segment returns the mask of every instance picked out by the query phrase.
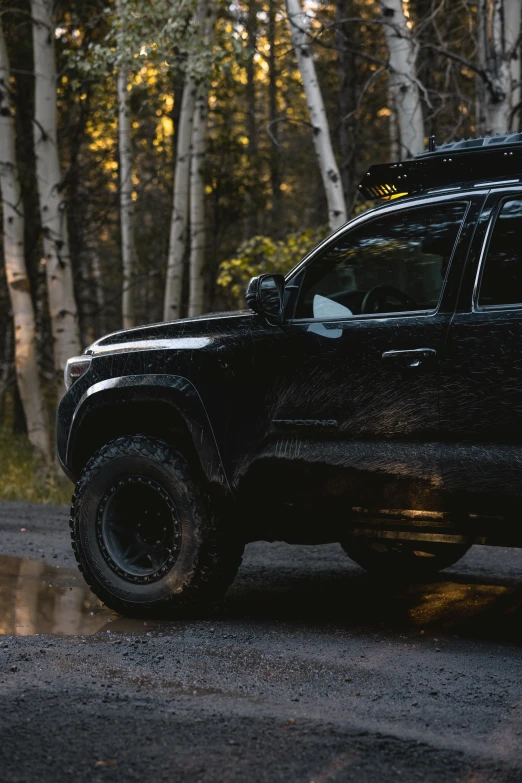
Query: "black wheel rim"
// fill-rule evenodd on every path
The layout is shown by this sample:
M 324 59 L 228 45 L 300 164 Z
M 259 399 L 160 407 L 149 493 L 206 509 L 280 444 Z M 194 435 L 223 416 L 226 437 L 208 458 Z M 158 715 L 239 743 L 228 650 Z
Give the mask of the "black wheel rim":
M 167 493 L 157 482 L 142 476 L 133 476 L 118 481 L 103 495 L 98 509 L 96 526 L 98 543 L 105 560 L 116 574 L 127 581 L 138 583 L 150 583 L 163 578 L 176 562 L 181 544 L 181 524 L 176 505 Z

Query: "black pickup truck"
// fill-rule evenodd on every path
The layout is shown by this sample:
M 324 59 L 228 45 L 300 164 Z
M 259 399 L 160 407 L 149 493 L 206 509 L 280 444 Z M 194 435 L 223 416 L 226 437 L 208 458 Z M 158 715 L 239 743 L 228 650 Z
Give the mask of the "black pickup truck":
M 219 599 L 235 576 L 246 542 L 262 539 L 304 543 L 340 542 L 348 555 L 369 571 L 387 578 L 423 578 L 457 561 L 474 542 L 522 547 L 522 138 L 521 134 L 470 140 L 437 146 L 409 161 L 372 167 L 360 185 L 362 195 L 387 201 L 350 221 L 318 246 L 287 275 L 261 275 L 248 285 L 246 310 L 140 327 L 105 336 L 67 364 L 67 391 L 59 406 L 57 422 L 58 456 L 65 472 L 76 484 L 71 517 L 72 542 L 81 570 L 92 589 L 107 605 L 126 615 L 173 616 Z

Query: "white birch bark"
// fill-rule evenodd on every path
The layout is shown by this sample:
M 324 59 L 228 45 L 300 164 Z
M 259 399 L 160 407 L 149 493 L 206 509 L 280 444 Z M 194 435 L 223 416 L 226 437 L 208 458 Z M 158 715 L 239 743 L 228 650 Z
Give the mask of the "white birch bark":
M 424 151 L 424 126 L 418 81 L 416 75 L 416 48 L 409 29 L 401 0 L 378 0 L 381 8 L 389 59 L 390 81 L 390 89 L 393 95 L 399 128 L 402 157 L 409 157 Z
M 519 104 L 522 96 L 520 83 L 522 74 L 520 57 L 521 45 L 519 38 L 521 32 L 522 14 L 522 0 L 505 0 L 504 9 L 504 32 L 506 48 L 510 59 L 510 122 L 509 129 L 512 131 L 518 131 L 520 127 L 520 111 Z
M 196 90 L 193 78 L 187 74 L 184 85 L 178 131 L 175 172 L 174 176 L 173 195 L 166 281 L 163 319 L 167 321 L 179 318 L 181 314 L 183 275 L 183 268 L 188 242 L 189 198 L 190 167 L 193 125 Z
M 389 85 L 388 94 L 388 106 L 390 111 L 389 122 L 390 155 L 390 161 L 395 162 L 400 160 L 400 143 L 398 123 L 397 113 L 395 103 L 395 97 Z
M 120 186 L 120 214 L 123 278 L 122 301 L 122 316 L 123 328 L 130 328 L 135 325 L 135 256 L 133 220 L 132 179 L 132 163 L 130 121 L 128 93 L 128 71 L 127 67 L 122 67 L 118 75 L 118 128 L 119 150 Z
M 34 141 L 37 181 L 50 314 L 53 340 L 54 360 L 58 384 L 61 389 L 61 375 L 68 358 L 80 352 L 80 343 L 77 310 L 74 293 L 67 225 L 66 206 L 62 192 L 62 176 L 57 145 L 57 92 L 54 44 L 54 26 L 52 14 L 53 0 L 31 0 L 35 82 L 35 106 Z
M 478 63 L 481 70 L 477 92 L 477 125 L 483 134 L 503 134 L 520 128 L 518 105 L 521 97 L 520 83 L 521 75 L 519 34 L 521 27 L 521 0 L 480 0 L 478 7 Z
M 10 103 L 10 72 L 6 45 L 0 15 L 0 193 L 2 200 L 4 261 L 15 330 L 15 357 L 16 377 L 27 425 L 29 441 L 35 450 L 49 462 L 51 458 L 51 449 L 49 431 L 40 383 L 36 347 L 35 317 L 24 255 L 24 215 L 15 149 L 15 132 Z
M 487 4 L 488 0 L 478 0 L 477 15 L 477 65 L 482 73 L 487 73 L 488 28 L 487 21 Z M 487 114 L 488 94 L 488 87 L 485 80 L 479 72 L 476 77 L 476 84 L 475 107 L 477 135 L 482 136 L 488 134 L 488 118 Z
M 97 336 L 105 334 L 107 330 L 106 328 L 105 309 L 106 305 L 103 281 L 103 277 L 100 256 L 99 246 L 96 236 L 91 240 L 90 255 L 90 259 L 91 275 L 94 287 L 96 305 L 97 309 L 97 320 L 99 332 Z
M 510 59 L 506 50 L 506 42 L 504 34 L 504 0 L 487 0 L 481 5 L 486 18 L 482 21 L 487 25 L 487 36 L 486 67 L 490 83 L 487 93 L 486 115 L 487 129 L 490 134 L 505 134 L 510 128 L 511 86 Z
M 314 145 L 327 201 L 328 208 L 329 226 L 332 231 L 346 222 L 347 218 L 346 208 L 341 178 L 332 147 L 330 131 L 320 87 L 318 82 L 311 50 L 307 40 L 306 29 L 306 20 L 300 5 L 300 0 L 285 0 L 290 31 L 305 94 L 312 128 Z
M 208 111 L 208 89 L 201 89 L 196 99 L 194 112 L 190 174 L 190 283 L 188 316 L 198 316 L 204 311 L 204 278 L 203 278 L 206 236 L 205 231 L 204 186 L 203 169 L 206 147 L 206 134 Z
M 204 312 L 204 265 L 206 244 L 205 221 L 205 189 L 203 172 L 206 150 L 206 137 L 208 114 L 208 98 L 209 88 L 208 81 L 204 80 L 196 91 L 192 135 L 192 147 L 190 159 L 190 259 L 189 264 L 190 276 L 188 316 L 193 317 Z M 216 9 L 214 0 L 199 0 L 197 13 L 200 29 L 203 34 L 206 48 L 212 46 L 215 30 Z
M 135 301 L 136 297 L 135 282 L 135 262 L 136 258 L 134 236 L 132 165 L 130 103 L 128 90 L 129 78 L 129 70 L 126 65 L 122 65 L 119 71 L 117 81 L 118 109 L 118 135 L 119 157 L 121 247 L 123 276 L 122 295 L 122 321 L 124 330 L 135 325 Z M 122 26 L 124 23 L 121 1 L 117 0 L 116 5 L 116 11 Z

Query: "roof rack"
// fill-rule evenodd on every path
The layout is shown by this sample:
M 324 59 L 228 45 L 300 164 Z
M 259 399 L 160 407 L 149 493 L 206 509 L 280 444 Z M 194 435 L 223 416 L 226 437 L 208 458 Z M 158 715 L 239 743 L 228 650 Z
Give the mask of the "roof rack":
M 396 163 L 375 165 L 370 168 L 358 187 L 362 195 L 370 199 L 381 198 L 386 199 L 397 198 L 449 186 L 460 186 L 488 181 L 504 182 L 508 178 L 512 180 L 522 177 L 522 132 L 502 135 L 480 137 L 437 145 L 433 136 L 429 140 L 428 149 L 412 158 Z

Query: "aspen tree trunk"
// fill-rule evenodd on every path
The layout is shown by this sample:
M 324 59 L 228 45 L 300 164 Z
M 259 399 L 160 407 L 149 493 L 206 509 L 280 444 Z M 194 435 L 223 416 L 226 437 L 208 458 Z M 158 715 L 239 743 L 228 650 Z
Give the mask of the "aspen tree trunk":
M 208 113 L 208 80 L 200 85 L 196 95 L 194 111 L 192 145 L 192 152 L 190 160 L 190 278 L 188 315 L 191 317 L 199 315 L 204 311 L 204 266 L 206 239 L 205 226 L 205 191 L 203 169 L 206 151 L 206 136 Z M 198 7 L 198 20 L 207 45 L 211 47 L 214 35 L 216 11 L 214 0 L 200 0 Z
M 133 223 L 132 179 L 132 163 L 128 90 L 128 71 L 126 67 L 122 67 L 118 75 L 118 128 L 119 150 L 120 190 L 120 214 L 123 276 L 122 305 L 122 318 L 123 328 L 130 328 L 135 325 L 135 253 Z
M 176 159 L 178 139 L 179 124 L 181 115 L 181 106 L 183 98 L 183 91 L 185 78 L 183 73 L 178 69 L 175 70 L 172 86 L 173 94 L 173 104 L 171 118 L 173 126 L 172 145 L 173 159 Z
M 268 5 L 267 38 L 269 49 L 268 59 L 269 73 L 269 83 L 268 87 L 269 97 L 268 104 L 270 133 L 272 140 L 270 151 L 270 178 L 272 198 L 271 213 L 271 224 L 272 234 L 277 233 L 277 229 L 283 223 L 282 206 L 283 208 L 281 186 L 282 182 L 281 161 L 281 156 L 279 144 L 279 131 L 277 105 L 277 87 L 278 71 L 276 61 L 276 0 L 269 0 Z
M 258 151 L 258 142 L 256 106 L 255 52 L 256 54 L 258 33 L 257 24 L 257 13 L 258 5 L 257 0 L 248 0 L 248 7 L 246 25 L 248 56 L 246 66 L 246 104 L 247 108 L 246 127 L 248 141 L 247 154 L 250 164 L 246 194 L 247 209 L 246 234 L 247 239 L 254 235 L 258 232 L 258 221 L 256 192 L 258 188 L 258 180 L 256 174 L 256 166 Z
M 390 110 L 389 123 L 390 155 L 390 161 L 393 162 L 400 160 L 400 143 L 397 114 L 394 96 L 390 88 L 388 91 L 388 106 Z
M 479 0 L 477 8 L 477 63 L 480 69 L 484 74 L 487 70 L 488 29 L 487 20 L 487 4 L 488 0 Z M 488 99 L 488 88 L 486 82 L 480 73 L 477 73 L 476 80 L 475 109 L 477 133 L 480 136 L 484 136 L 489 132 L 487 111 Z
M 487 0 L 483 4 L 483 13 L 485 17 L 481 22 L 487 26 L 489 33 L 486 39 L 487 43 L 486 56 L 486 67 L 490 82 L 490 86 L 487 96 L 486 112 L 488 132 L 492 134 L 508 132 L 510 125 L 510 103 L 511 79 L 509 55 L 506 50 L 506 42 L 504 34 L 504 5 L 508 5 L 508 0 Z
M 98 326 L 98 336 L 104 335 L 107 331 L 106 320 L 106 304 L 103 283 L 103 278 L 101 266 L 99 246 L 96 238 L 93 238 L 90 249 L 90 259 L 91 275 L 94 288 L 94 292 L 96 305 L 96 322 Z
M 356 60 L 352 49 L 354 48 L 350 33 L 353 27 L 349 22 L 343 21 L 355 15 L 353 0 L 336 0 L 336 18 L 337 26 L 336 30 L 338 57 L 338 92 L 340 169 L 347 214 L 351 214 L 354 191 L 354 184 L 352 180 L 352 162 L 356 146 L 354 117 L 357 104 L 356 75 Z
M 183 277 L 183 269 L 188 243 L 189 196 L 190 165 L 196 88 L 194 79 L 188 74 L 185 79 L 179 123 L 177 134 L 177 145 L 174 181 L 166 282 L 163 317 L 165 321 L 174 320 L 181 316 Z
M 66 207 L 62 192 L 62 177 L 57 145 L 57 83 L 54 47 L 54 25 L 52 13 L 53 0 L 31 0 L 35 81 L 35 105 L 34 142 L 36 161 L 36 169 L 50 314 L 53 340 L 54 360 L 58 386 L 61 390 L 61 377 L 67 358 L 80 353 L 80 344 L 77 307 L 75 302 L 67 226 Z
M 510 61 L 510 122 L 509 129 L 512 131 L 518 131 L 520 127 L 520 103 L 522 95 L 520 82 L 522 77 L 520 56 L 521 44 L 519 37 L 521 32 L 522 14 L 522 0 L 505 0 L 504 18 L 506 47 L 511 56 Z
M 194 114 L 192 148 L 190 172 L 190 287 L 188 316 L 198 316 L 204 311 L 204 282 L 203 271 L 206 239 L 205 228 L 204 189 L 203 166 L 206 146 L 205 142 L 208 111 L 208 93 L 206 89 L 201 89 L 196 99 Z
M 390 75 L 390 89 L 393 96 L 398 122 L 402 157 L 409 157 L 424 151 L 424 126 L 419 89 L 416 73 L 416 49 L 409 29 L 401 0 L 379 0 L 384 24 L 384 31 L 388 50 Z
M 520 100 L 520 45 L 518 41 L 521 25 L 521 0 L 480 0 L 478 8 L 478 63 L 485 76 L 480 78 L 481 83 L 477 92 L 477 123 L 483 133 L 494 134 L 498 133 L 502 134 L 518 128 L 519 123 L 517 106 Z
M 285 0 L 290 31 L 308 107 L 312 127 L 314 145 L 326 196 L 330 229 L 334 230 L 347 221 L 346 207 L 340 173 L 333 151 L 329 126 L 321 91 L 317 78 L 312 55 L 307 39 L 305 28 L 305 17 L 301 8 L 299 0 Z
M 36 348 L 35 318 L 24 254 L 24 220 L 22 199 L 15 152 L 15 133 L 9 97 L 10 71 L 2 24 L 0 15 L 0 194 L 2 199 L 4 260 L 15 331 L 15 356 L 16 378 L 26 420 L 29 440 L 34 449 L 47 461 L 51 461 L 51 450 L 49 432 L 40 384 Z
M 129 71 L 127 65 L 122 65 L 119 71 L 117 81 L 118 107 L 119 176 L 120 194 L 120 216 L 123 278 L 122 295 L 122 321 L 124 330 L 135 325 L 135 301 L 136 297 L 135 282 L 135 253 L 132 190 L 133 190 L 130 106 L 128 87 L 129 81 Z M 116 11 L 122 26 L 124 23 L 121 2 L 117 0 L 116 5 Z

